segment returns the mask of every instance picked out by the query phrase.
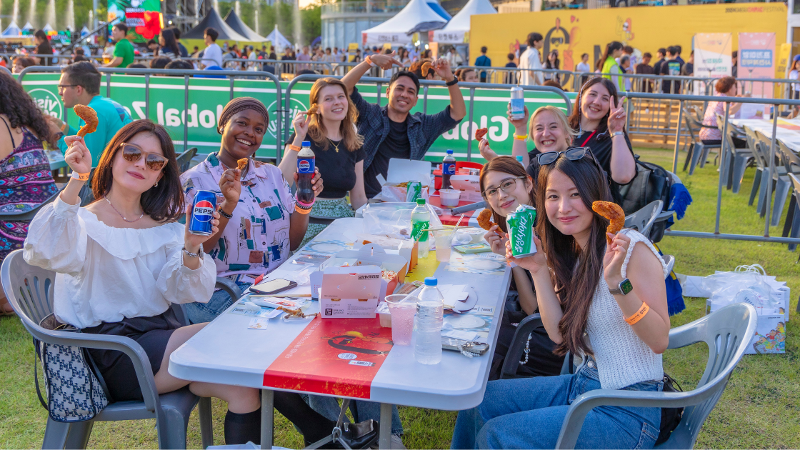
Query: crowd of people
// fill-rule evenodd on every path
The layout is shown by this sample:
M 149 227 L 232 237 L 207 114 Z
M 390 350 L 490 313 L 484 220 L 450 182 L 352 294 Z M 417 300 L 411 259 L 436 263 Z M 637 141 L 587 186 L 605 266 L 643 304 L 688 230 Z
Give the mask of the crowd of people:
M 452 52 L 434 60 L 428 78 L 443 79 L 449 91 L 450 105 L 432 113 L 410 112 L 418 102 L 424 53 L 371 51 L 341 79 L 318 78 L 309 93 L 309 110 L 297 112 L 278 167 L 253 158 L 267 132 L 270 116 L 263 102 L 246 96 L 229 101 L 218 118 L 220 149 L 181 174 L 172 141 L 164 127 L 148 120 L 133 120 L 117 102 L 99 95 L 100 73 L 92 62 L 79 60 L 62 67 L 58 88 L 65 106 L 88 105 L 98 113 L 99 129 L 81 139 L 73 127 L 45 115 L 14 78 L 0 70 L 0 136 L 0 172 L 12 194 L 3 198 L 2 209 L 26 210 L 37 206 L 58 192 L 47 165 L 44 142 L 61 149 L 73 175 L 56 199 L 43 207 L 32 223 L 4 222 L 0 259 L 21 248 L 27 263 L 59 273 L 54 305 L 57 318 L 88 333 L 123 335 L 138 341 L 147 354 L 160 394 L 187 386 L 199 396 L 214 396 L 226 401 L 225 442 L 231 444 L 260 441 L 261 403 L 256 389 L 179 380 L 166 371 L 170 354 L 236 301 L 223 291 L 213 291 L 216 277 L 226 277 L 245 290 L 259 276 L 277 269 L 297 249 L 337 218 L 347 217 L 378 194 L 392 158 L 421 160 L 440 135 L 458 126 L 467 113 L 459 83 L 483 81 L 475 69 L 452 70 L 459 60 Z M 570 401 L 594 388 L 657 391 L 663 389 L 661 355 L 667 346 L 669 326 L 663 261 L 648 240 L 636 231 L 606 234 L 606 221 L 592 212 L 593 201 L 620 201 L 620 189 L 636 177 L 636 164 L 628 134 L 619 81 L 612 70 L 609 78 L 591 76 L 583 83 L 569 118 L 555 107 L 542 107 L 520 119 L 507 118 L 514 129 L 512 156 L 498 156 L 485 138 L 478 147 L 487 162 L 480 175 L 480 190 L 497 224 L 484 235 L 492 250 L 513 262 L 513 278 L 484 400 L 477 408 L 460 412 L 453 435 L 453 448 L 553 448 Z M 659 408 L 599 407 L 588 415 L 577 445 L 587 447 L 652 448 L 661 425 Z M 336 398 L 275 392 L 275 408 L 295 424 L 308 444 L 330 434 L 338 412 Z M 93 349 L 90 353 L 115 400 L 142 398 L 131 362 L 117 351 Z M 508 246 L 506 216 L 522 204 L 535 206 L 539 213 L 535 256 L 513 259 Z M 531 335 L 529 357 L 514 380 L 497 380 L 516 322 L 538 311 L 544 324 Z M 352 448 L 361 448 L 376 439 L 380 405 L 358 400 L 351 405 L 355 423 L 346 425 L 342 435 Z M 211 236 L 195 235 L 177 221 L 184 214 L 188 225 L 197 190 L 219 190 L 222 200 L 213 216 Z M 296 160 L 303 141 L 310 141 L 316 160 L 312 206 L 297 202 L 291 190 L 297 179 Z M 384 107 L 365 100 L 355 85 L 376 68 L 391 73 Z M 227 54 L 216 42 L 218 33 L 210 28 L 205 31 L 206 48 L 198 54 L 200 67 L 221 67 Z M 156 54 L 174 64 L 184 52 L 179 33 L 162 30 Z M 529 47 L 519 57 L 519 67 L 532 68 L 539 60 L 542 36 L 532 32 Z M 606 48 L 604 67 L 630 67 L 634 62 L 613 43 Z M 118 43 L 106 64 L 131 67 L 129 48 Z M 584 357 L 575 375 L 558 375 L 566 352 Z M 520 83 L 558 82 L 557 73 L 522 72 Z M 313 52 L 306 46 L 295 60 L 336 57 L 338 51 Z M 190 325 L 180 323 L 169 306 L 182 303 Z M 399 437 L 404 429 L 395 408 L 391 432 Z M 475 65 L 492 67 L 484 47 Z M 546 57 L 548 67 L 559 67 L 558 53 Z M 112 36 L 125 40 L 124 25 L 116 25 Z M 724 84 L 717 87 L 727 95 L 736 95 Z M 241 158 L 249 161 L 243 169 L 236 167 Z M 1 312 L 13 313 L 4 301 Z

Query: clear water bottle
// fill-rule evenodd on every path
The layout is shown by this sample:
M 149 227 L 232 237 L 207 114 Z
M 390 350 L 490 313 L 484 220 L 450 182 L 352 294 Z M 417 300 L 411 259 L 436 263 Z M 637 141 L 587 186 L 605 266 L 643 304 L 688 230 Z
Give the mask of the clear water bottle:
M 424 364 L 437 364 L 441 362 L 442 350 L 441 332 L 443 321 L 443 297 L 437 286 L 437 279 L 429 276 L 425 281 L 425 285 L 420 294 L 417 304 L 417 311 L 415 319 L 416 336 L 415 349 L 415 358 L 417 362 Z
M 524 119 L 525 115 L 524 92 L 522 88 L 518 86 L 511 87 L 510 105 L 511 113 L 511 119 L 515 120 Z
M 441 189 L 451 189 L 450 177 L 456 174 L 456 169 L 455 171 L 456 161 L 453 155 L 453 150 L 448 149 L 442 163 L 442 182 Z
M 429 231 L 422 231 L 430 228 L 430 214 L 427 208 L 425 199 L 420 198 L 416 200 L 417 206 L 413 209 L 411 217 L 411 226 L 412 224 L 411 238 L 419 241 L 418 254 L 418 258 L 424 258 L 428 256 L 429 250 Z

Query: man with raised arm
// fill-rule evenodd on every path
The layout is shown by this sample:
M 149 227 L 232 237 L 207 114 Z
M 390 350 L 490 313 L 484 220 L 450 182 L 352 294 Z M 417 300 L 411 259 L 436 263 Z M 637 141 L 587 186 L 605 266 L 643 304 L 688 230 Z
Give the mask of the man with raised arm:
M 397 70 L 386 89 L 387 105 L 382 107 L 376 104 L 367 102 L 355 87 L 360 78 L 375 66 L 387 70 L 396 65 L 403 69 L 402 64 L 394 58 L 395 54 L 372 54 L 341 79 L 347 87 L 349 94 L 359 113 L 357 125 L 359 134 L 364 137 L 365 158 L 364 163 L 365 173 L 364 177 L 365 191 L 368 198 L 372 198 L 382 190 L 377 175 L 387 176 L 389 162 L 390 158 L 399 158 L 421 160 L 436 139 L 443 133 L 456 127 L 466 114 L 465 103 L 455 77 L 448 62 L 443 57 L 435 61 L 431 70 L 435 70 L 436 74 L 445 81 L 449 91 L 450 103 L 444 110 L 436 114 L 410 113 L 417 103 L 420 85 L 417 76 L 405 70 Z

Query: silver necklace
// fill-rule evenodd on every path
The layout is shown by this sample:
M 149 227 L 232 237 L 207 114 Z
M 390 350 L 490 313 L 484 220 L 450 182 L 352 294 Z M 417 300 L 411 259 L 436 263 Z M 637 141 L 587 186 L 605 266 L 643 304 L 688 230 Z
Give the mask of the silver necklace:
M 128 223 L 133 223 L 139 220 L 144 216 L 144 212 L 137 218 L 132 220 L 128 220 L 121 212 L 117 210 L 107 197 L 104 197 L 105 199 L 115 212 L 117 212 L 124 221 Z

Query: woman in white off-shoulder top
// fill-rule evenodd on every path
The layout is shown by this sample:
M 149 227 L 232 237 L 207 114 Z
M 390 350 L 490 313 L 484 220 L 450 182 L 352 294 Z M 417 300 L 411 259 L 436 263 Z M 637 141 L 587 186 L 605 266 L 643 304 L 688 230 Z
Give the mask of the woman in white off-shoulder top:
M 549 337 L 556 344 L 555 353 L 564 354 L 567 350 L 583 357 L 583 362 L 573 375 L 489 381 L 481 405 L 459 413 L 451 448 L 554 448 L 570 404 L 583 394 L 598 389 L 637 391 L 662 391 L 663 385 L 662 352 L 668 347 L 670 326 L 665 287 L 666 267 L 653 246 L 644 236 L 634 230 L 623 230 L 615 235 L 605 232 L 609 221 L 592 211 L 593 202 L 612 200 L 606 177 L 591 153 L 580 147 L 564 151 L 544 153 L 537 158 L 540 166 L 535 202 L 539 211 L 535 255 L 514 259 L 506 242 L 506 257 L 531 273 L 542 321 Z M 661 408 L 600 406 L 588 413 L 578 436 L 575 448 L 652 448 L 660 434 Z
M 170 309 L 172 303 L 206 302 L 213 294 L 216 272 L 214 263 L 202 250 L 202 243 L 209 237 L 192 234 L 176 220 L 185 210 L 173 144 L 165 128 L 148 120 L 140 120 L 129 124 L 119 130 L 107 147 L 95 171 L 92 187 L 96 201 L 84 208 L 80 207 L 79 192 L 92 167 L 91 154 L 80 137 L 68 137 L 65 159 L 73 171 L 73 176 L 56 202 L 44 207 L 31 223 L 24 247 L 24 257 L 28 263 L 56 272 L 54 307 L 57 318 L 90 333 L 123 335 L 136 340 L 148 354 L 158 393 L 170 392 L 186 386 L 197 395 L 219 397 L 227 402 L 229 410 L 225 420 L 225 437 L 228 444 L 258 441 L 260 434 L 260 397 L 256 389 L 180 380 L 170 375 L 167 369 L 170 354 L 206 324 L 182 327 Z M 115 401 L 142 399 L 131 360 L 120 352 L 107 350 L 89 350 Z M 212 222 L 215 233 L 219 215 L 215 212 Z

